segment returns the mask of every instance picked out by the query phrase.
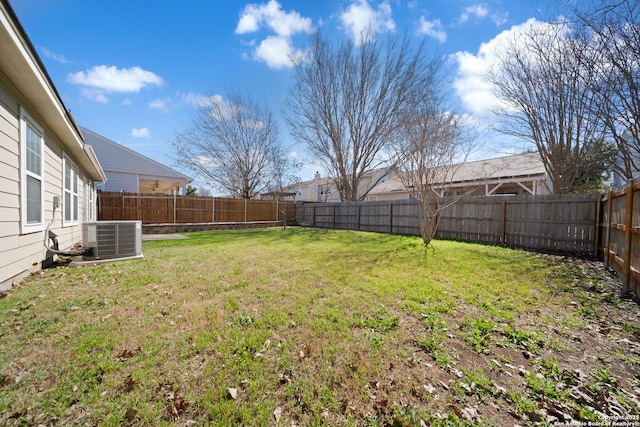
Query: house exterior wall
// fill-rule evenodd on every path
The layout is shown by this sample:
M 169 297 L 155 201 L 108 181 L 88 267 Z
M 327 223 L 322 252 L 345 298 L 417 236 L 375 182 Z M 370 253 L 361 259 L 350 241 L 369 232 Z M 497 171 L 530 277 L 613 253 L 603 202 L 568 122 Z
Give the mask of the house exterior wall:
M 12 281 L 26 273 L 41 268 L 43 262 L 51 261 L 54 255 L 44 247 L 44 240 L 47 224 L 57 236 L 59 249 L 66 249 L 82 241 L 82 219 L 92 214 L 95 218 L 95 204 L 87 201 L 87 186 L 93 185 L 93 180 L 78 166 L 78 213 L 76 221 L 65 223 L 63 219 L 64 205 L 64 185 L 63 156 L 67 156 L 67 160 L 79 164 L 70 154 L 64 151 L 62 143 L 50 129 L 46 127 L 45 121 L 19 94 L 14 92 L 4 76 L 0 73 L 0 288 L 10 287 Z M 21 227 L 20 140 L 21 112 L 27 113 L 43 130 L 44 174 L 43 178 L 44 198 L 44 217 L 42 229 L 34 232 L 24 232 Z M 54 209 L 54 197 L 60 197 L 60 206 Z M 86 212 L 87 208 L 94 210 L 92 213 Z
M 294 200 L 301 201 L 321 202 L 332 201 L 340 201 L 339 194 L 331 179 L 322 177 L 317 171 L 312 180 L 304 181 L 290 186 L 285 190 L 297 193 Z
M 401 200 L 405 200 L 410 198 L 409 192 L 403 191 L 401 192 L 384 193 L 372 194 L 368 195 L 366 199 L 368 201 L 378 201 Z
M 6 278 L 19 273 L 20 268 L 16 268 L 25 256 L 20 247 L 29 243 L 19 238 L 20 228 L 20 211 L 19 154 L 19 143 L 18 104 L 6 91 L 4 81 L 0 79 L 0 278 Z M 12 248 L 19 248 L 17 251 Z

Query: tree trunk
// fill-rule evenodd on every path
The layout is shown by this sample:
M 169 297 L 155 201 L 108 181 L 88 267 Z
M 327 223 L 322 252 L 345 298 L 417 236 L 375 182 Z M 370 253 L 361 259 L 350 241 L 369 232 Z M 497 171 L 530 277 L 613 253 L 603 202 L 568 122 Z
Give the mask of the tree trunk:
M 437 230 L 438 222 L 438 213 L 439 203 L 438 199 L 432 200 L 426 199 L 419 202 L 419 219 L 421 236 L 425 245 L 428 245 L 431 241 Z

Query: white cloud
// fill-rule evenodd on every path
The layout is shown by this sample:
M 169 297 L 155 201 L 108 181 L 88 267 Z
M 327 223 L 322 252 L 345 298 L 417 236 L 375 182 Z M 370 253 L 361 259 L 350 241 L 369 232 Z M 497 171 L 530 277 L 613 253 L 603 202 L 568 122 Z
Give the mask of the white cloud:
M 437 19 L 431 21 L 427 21 L 422 15 L 420 18 L 420 25 L 418 31 L 420 34 L 424 34 L 428 36 L 432 37 L 436 39 L 441 43 L 446 42 L 447 35 L 443 28 L 441 21 Z
M 164 84 L 163 79 L 157 75 L 149 71 L 144 70 L 139 67 L 134 67 L 126 69 L 119 69 L 114 66 L 99 65 L 88 70 L 70 74 L 67 80 L 71 83 L 102 89 L 106 92 L 138 92 L 143 88 L 150 85 L 160 86 Z
M 219 95 L 215 95 L 209 96 L 192 92 L 185 94 L 180 94 L 181 99 L 186 103 L 191 105 L 197 108 L 201 108 L 210 107 L 218 103 L 223 102 L 223 98 Z
M 489 8 L 485 3 L 479 3 L 481 4 L 476 4 L 466 7 L 461 14 L 458 21 L 460 24 L 464 23 L 468 21 L 472 18 L 483 19 L 489 17 L 494 24 L 498 27 L 504 25 L 508 20 L 509 13 L 506 11 L 496 11 L 492 13 Z
M 293 47 L 292 37 L 299 33 L 309 33 L 313 30 L 312 19 L 301 16 L 296 10 L 285 12 L 279 2 L 275 0 L 270 0 L 267 4 L 248 4 L 242 12 L 235 30 L 235 34 L 244 34 L 253 33 L 263 29 L 275 34 L 266 37 L 258 43 L 254 40 L 244 44 L 252 48 L 251 58 L 258 61 L 263 61 L 271 68 L 279 69 L 292 66 L 291 57 L 301 53 Z
M 152 72 L 144 70 L 139 67 L 135 67 L 124 69 L 120 69 L 114 66 L 99 65 L 87 70 L 69 74 L 67 78 L 68 82 L 85 86 L 96 93 L 101 93 L 100 98 L 106 99 L 106 93 L 118 92 L 123 93 L 136 93 L 145 87 L 150 86 L 160 86 L 164 84 L 163 79 Z
M 491 15 L 491 20 L 494 22 L 496 26 L 501 26 L 505 24 L 508 20 L 509 13 L 506 11 L 502 12 L 497 12 Z
M 133 128 L 131 131 L 131 136 L 137 138 L 151 138 L 151 135 L 149 129 L 145 127 L 146 128 L 142 128 L 136 129 L 138 128 Z
M 373 9 L 367 0 L 357 0 L 350 5 L 347 9 L 340 14 L 340 20 L 344 30 L 349 34 L 356 44 L 361 44 L 364 33 L 370 30 L 372 34 L 395 31 L 395 22 L 392 17 L 392 11 L 388 1 L 384 1 L 378 5 L 378 9 Z
M 40 49 L 44 56 L 62 64 L 70 64 L 73 62 L 63 57 L 65 56 L 56 53 L 45 47 L 41 47 Z
M 237 117 L 237 114 L 242 112 L 244 107 L 228 99 L 223 98 L 223 96 L 217 94 L 209 96 L 197 93 L 190 92 L 186 94 L 179 94 L 182 100 L 196 108 L 208 109 L 207 113 L 216 120 L 228 120 Z M 246 119 L 243 119 L 243 125 L 248 127 L 255 128 L 264 127 L 264 123 L 259 121 L 254 121 Z
M 269 36 L 260 43 L 254 50 L 254 59 L 265 62 L 271 69 L 279 69 L 292 66 L 291 56 L 303 55 L 302 51 L 295 50 L 292 45 L 290 39 L 278 36 Z
M 171 98 L 159 98 L 161 99 L 156 99 L 149 102 L 148 107 L 152 109 L 156 109 L 165 112 L 169 112 L 169 103 L 171 102 Z
M 93 88 L 82 88 L 81 93 L 87 98 L 94 101 L 102 103 L 108 103 L 108 100 L 106 96 L 102 90 Z
M 532 27 L 542 27 L 549 25 L 532 18 L 527 21 L 502 32 L 486 43 L 482 43 L 477 53 L 473 54 L 468 52 L 457 52 L 453 56 L 458 66 L 457 72 L 453 85 L 464 106 L 471 114 L 474 119 L 480 123 L 492 120 L 492 110 L 500 104 L 494 94 L 491 83 L 487 79 L 487 73 L 498 64 L 498 58 L 505 53 L 506 46 Z
M 124 100 L 123 98 L 122 105 L 127 105 L 125 106 L 132 105 L 132 101 L 130 99 L 126 98 Z
M 289 37 L 301 32 L 311 32 L 313 28 L 311 19 L 303 17 L 296 11 L 285 12 L 278 1 L 274 0 L 270 0 L 267 4 L 250 4 L 246 6 L 241 15 L 235 31 L 236 34 L 244 34 L 258 31 L 263 26 L 276 33 L 278 36 Z
M 259 30 L 259 22 L 261 18 L 261 14 L 259 10 L 259 6 L 252 4 L 246 6 L 235 29 L 235 34 L 243 34 L 255 32 Z
M 467 21 L 472 17 L 481 18 L 488 16 L 489 10 L 486 4 L 475 4 L 465 8 L 462 13 L 459 19 L 459 23 L 463 23 Z

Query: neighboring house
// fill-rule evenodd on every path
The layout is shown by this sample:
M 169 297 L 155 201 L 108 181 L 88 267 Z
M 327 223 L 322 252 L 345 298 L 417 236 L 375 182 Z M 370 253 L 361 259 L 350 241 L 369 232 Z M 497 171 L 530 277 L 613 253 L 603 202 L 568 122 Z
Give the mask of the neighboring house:
M 99 190 L 108 191 L 119 191 L 139 193 L 186 194 L 186 185 L 192 182 L 191 178 L 138 153 L 118 143 L 85 128 L 81 127 L 85 142 L 93 147 L 107 178 L 107 183 L 98 187 Z
M 92 148 L 84 143 L 82 136 L 71 115 L 66 108 L 28 37 L 7 0 L 0 0 L 0 288 L 9 288 L 14 280 L 53 261 L 55 254 L 44 246 L 52 247 L 47 231 L 55 232 L 59 249 L 71 248 L 75 243 L 82 242 L 82 222 L 95 220 L 95 181 L 104 182 L 106 177 Z
M 552 185 L 548 177 L 543 163 L 538 153 L 527 153 L 491 159 L 467 162 L 459 166 L 449 183 L 434 183 L 435 190 L 441 190 L 448 189 L 448 195 L 455 196 L 527 195 L 546 195 L 552 193 Z M 376 186 L 368 193 L 367 200 L 379 200 L 406 199 L 410 197 L 410 193 L 402 184 L 398 175 Z
M 340 201 L 340 195 L 332 179 L 326 177 L 322 177 L 320 173 L 316 172 L 313 180 L 302 181 L 293 185 L 286 187 L 286 191 L 294 193 L 296 201 L 314 201 L 321 202 L 331 201 L 333 202 Z
M 552 185 L 548 177 L 542 161 L 537 153 L 527 153 L 518 155 L 468 162 L 460 165 L 449 184 L 435 183 L 436 188 L 449 187 L 449 195 L 487 196 L 494 195 L 521 195 L 525 194 L 538 195 L 551 194 Z M 408 199 L 410 194 L 401 182 L 397 174 L 392 174 L 380 179 L 385 170 L 381 169 L 367 173 L 361 184 L 361 188 L 368 188 L 372 183 L 377 182 L 366 196 L 366 200 L 375 201 L 402 199 Z M 301 201 L 335 202 L 341 200 L 332 178 L 324 178 L 317 172 L 313 180 L 305 181 L 289 187 L 286 190 L 296 193 L 295 201 Z
M 631 130 L 627 130 L 623 137 L 627 144 L 628 155 L 632 157 L 634 165 L 640 167 L 640 140 Z M 622 152 L 618 151 L 618 154 L 616 158 L 616 168 L 614 168 L 612 176 L 612 184 L 614 188 L 626 185 L 628 180 L 620 170 L 624 170 L 624 164 Z M 632 179 L 636 180 L 640 179 L 640 170 L 632 171 Z
M 333 178 L 322 177 L 320 173 L 316 172 L 312 180 L 303 181 L 290 186 L 286 187 L 286 191 L 295 194 L 294 200 L 299 201 L 330 202 L 335 202 L 340 201 L 340 195 Z M 388 169 L 380 168 L 365 173 L 359 184 L 360 189 L 359 194 L 363 193 L 364 189 L 371 189 L 374 183 L 383 182 L 390 177 L 381 177 L 386 173 Z

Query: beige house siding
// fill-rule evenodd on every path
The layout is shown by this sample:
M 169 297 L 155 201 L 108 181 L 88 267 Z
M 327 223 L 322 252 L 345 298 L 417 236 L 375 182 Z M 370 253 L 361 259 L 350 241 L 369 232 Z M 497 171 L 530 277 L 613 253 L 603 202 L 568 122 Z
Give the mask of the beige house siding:
M 17 101 L 10 96 L 6 88 L 6 82 L 0 74 L 0 277 L 5 279 L 16 275 L 24 269 L 23 265 L 29 265 L 28 255 L 22 248 L 26 243 L 20 236 L 20 205 L 19 164 L 19 109 Z
M 58 95 L 41 62 L 9 5 L 5 1 L 0 0 L 0 289 L 8 288 L 16 279 L 29 272 L 41 268 L 44 262 L 53 260 L 55 255 L 44 247 L 47 225 L 57 236 L 59 249 L 65 250 L 82 240 L 82 220 L 88 213 L 84 211 L 86 205 L 95 209 L 95 203 L 87 204 L 85 198 L 87 183 L 105 180 L 104 173 L 92 149 L 85 145 L 79 130 Z M 38 155 L 22 158 L 27 121 L 34 142 L 42 142 L 34 145 L 41 148 L 41 168 L 29 169 L 42 188 L 41 213 L 31 218 L 35 224 L 26 223 L 26 213 L 22 210 L 26 204 L 26 195 L 22 197 L 25 173 L 21 166 L 29 159 L 31 167 L 38 166 Z M 63 222 L 64 202 L 64 172 L 63 161 L 65 154 L 77 167 L 78 193 L 78 206 L 77 221 L 70 223 Z M 54 210 L 55 197 L 60 197 L 61 205 Z M 38 208 L 38 204 L 30 206 Z
M 401 191 L 403 192 L 383 193 L 373 194 L 369 194 L 366 199 L 368 201 L 381 201 L 398 200 L 409 199 L 410 197 L 409 193 L 405 191 Z
M 333 179 L 328 177 L 322 177 L 320 173 L 316 172 L 314 179 L 300 182 L 286 188 L 286 191 L 290 191 L 296 193 L 295 200 L 298 201 L 331 202 L 336 202 L 340 201 L 340 195 Z M 381 177 L 386 171 L 385 169 L 377 169 L 367 173 L 361 180 L 359 184 L 358 194 L 362 194 L 366 191 L 370 190 L 373 182 L 379 182 Z M 384 177 L 382 181 L 389 179 L 388 177 Z
M 45 230 L 22 234 L 20 224 L 21 220 L 20 209 L 20 130 L 20 110 L 19 95 L 11 96 L 5 79 L 0 75 L 0 151 L 1 155 L 0 168 L 0 284 L 29 271 L 40 268 L 42 261 L 47 260 L 47 251 L 44 245 Z M 44 130 L 44 228 L 51 223 L 51 229 L 58 237 L 59 248 L 67 248 L 82 240 L 81 219 L 84 218 L 86 183 L 88 177 L 80 171 L 78 186 L 79 207 L 77 224 L 70 226 L 63 226 L 63 186 L 62 145 L 52 132 L 40 123 L 44 122 L 37 112 L 21 107 Z M 56 209 L 54 218 L 53 200 L 55 196 L 61 197 L 61 205 Z

